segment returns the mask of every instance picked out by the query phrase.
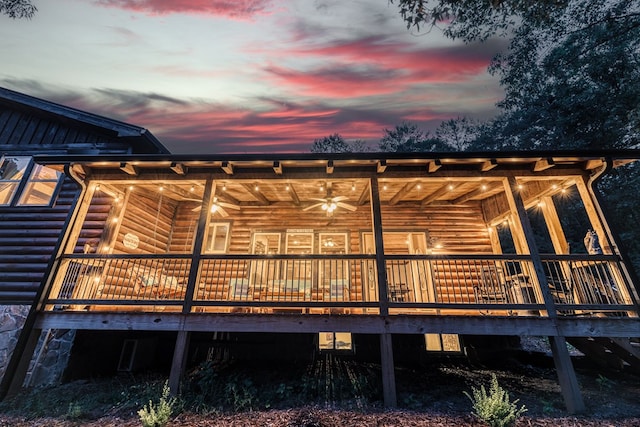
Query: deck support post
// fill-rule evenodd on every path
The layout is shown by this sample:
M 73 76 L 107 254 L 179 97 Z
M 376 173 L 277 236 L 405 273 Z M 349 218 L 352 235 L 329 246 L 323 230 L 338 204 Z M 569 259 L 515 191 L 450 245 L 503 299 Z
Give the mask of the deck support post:
M 562 393 L 567 410 L 571 415 L 585 411 L 585 405 L 579 387 L 576 375 L 571 361 L 566 342 L 565 337 L 561 336 L 549 336 L 549 340 L 552 351 L 555 366 Z
M 548 284 L 545 272 L 535 240 L 534 233 L 527 215 L 525 206 L 518 189 L 517 181 L 513 175 L 507 178 L 507 198 L 512 208 L 517 214 L 522 232 L 524 236 L 539 285 L 549 319 L 557 326 L 558 315 L 555 306 Z M 556 335 L 549 338 L 559 382 L 568 412 L 573 413 L 584 411 L 584 404 L 578 384 L 576 375 L 566 345 L 564 336 Z
M 179 394 L 180 384 L 186 365 L 190 336 L 190 332 L 184 331 L 178 331 L 176 341 L 169 379 L 169 387 L 171 395 L 176 396 Z
M 0 401 L 7 397 L 15 396 L 21 389 L 26 377 L 29 366 L 35 352 L 41 333 L 41 329 L 32 329 L 28 332 L 24 327 L 13 351 L 0 385 Z
M 380 335 L 381 372 L 382 371 L 383 400 L 385 408 L 393 408 L 397 406 L 397 401 L 395 377 L 393 353 L 392 336 L 390 333 L 384 333 Z

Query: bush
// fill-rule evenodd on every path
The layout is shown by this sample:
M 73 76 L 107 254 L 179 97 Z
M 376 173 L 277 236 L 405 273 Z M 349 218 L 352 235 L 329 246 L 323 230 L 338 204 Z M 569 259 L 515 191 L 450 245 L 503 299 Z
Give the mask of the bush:
M 148 404 L 138 411 L 138 414 L 142 423 L 143 427 L 162 427 L 167 424 L 172 414 L 176 399 L 172 397 L 169 397 L 170 392 L 167 381 L 163 387 L 162 394 L 157 405 L 156 405 L 150 400 Z
M 523 412 L 527 411 L 524 405 L 518 409 L 517 406 L 518 400 L 511 402 L 509 396 L 508 392 L 501 388 L 498 383 L 496 375 L 493 373 L 489 393 L 487 393 L 483 385 L 480 389 L 472 388 L 472 395 L 465 391 L 464 393 L 471 401 L 473 405 L 473 415 L 493 427 L 503 427 L 513 425 Z

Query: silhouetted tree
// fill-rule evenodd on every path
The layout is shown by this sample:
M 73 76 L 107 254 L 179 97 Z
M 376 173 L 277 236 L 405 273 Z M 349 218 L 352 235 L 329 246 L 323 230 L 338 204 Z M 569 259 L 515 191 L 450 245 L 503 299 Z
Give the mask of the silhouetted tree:
M 29 0 L 0 0 L 0 13 L 8 16 L 13 19 L 32 18 L 37 10 L 36 6 Z

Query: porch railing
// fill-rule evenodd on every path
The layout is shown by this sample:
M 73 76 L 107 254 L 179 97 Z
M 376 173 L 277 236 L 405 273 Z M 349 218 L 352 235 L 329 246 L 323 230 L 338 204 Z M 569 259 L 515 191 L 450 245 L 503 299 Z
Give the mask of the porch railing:
M 190 255 L 65 255 L 60 260 L 46 304 L 46 309 L 96 310 L 125 311 L 130 310 L 223 311 L 266 312 L 284 310 L 311 313 L 341 312 L 366 314 L 378 313 L 384 304 L 391 314 L 474 314 L 543 316 L 548 314 L 539 280 L 529 256 L 463 255 L 385 255 L 386 299 L 380 302 L 377 263 L 374 255 L 203 255 L 195 259 Z M 625 316 L 637 311 L 636 297 L 618 258 L 614 256 L 542 256 L 545 278 L 558 315 L 589 315 L 596 312 Z

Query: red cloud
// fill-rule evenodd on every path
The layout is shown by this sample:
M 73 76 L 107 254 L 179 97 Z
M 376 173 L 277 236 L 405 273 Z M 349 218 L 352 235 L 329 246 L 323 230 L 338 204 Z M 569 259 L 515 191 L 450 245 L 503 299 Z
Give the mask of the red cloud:
M 267 8 L 271 4 L 271 0 L 184 0 L 177 1 L 173 0 L 96 0 L 95 3 L 101 6 L 123 9 L 153 15 L 163 15 L 176 13 L 199 14 L 211 15 L 229 17 L 237 19 L 246 19 L 258 14 L 266 13 Z

